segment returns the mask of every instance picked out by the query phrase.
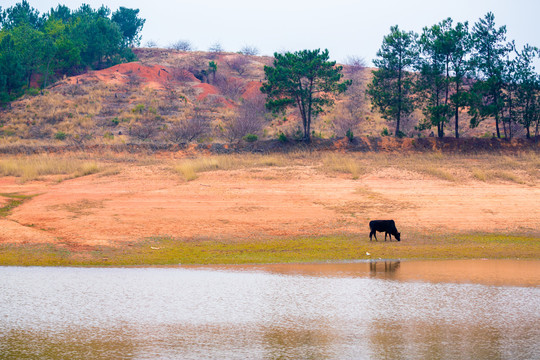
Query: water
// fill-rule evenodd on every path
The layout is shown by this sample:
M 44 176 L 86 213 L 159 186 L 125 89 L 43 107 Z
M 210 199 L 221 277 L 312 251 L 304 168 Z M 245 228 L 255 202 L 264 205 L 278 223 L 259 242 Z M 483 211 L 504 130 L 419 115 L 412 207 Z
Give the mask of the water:
M 539 359 L 540 353 L 540 262 L 471 261 L 465 262 L 392 262 L 345 264 L 154 268 L 38 268 L 0 267 L 0 359 L 9 359 L 359 359 Z

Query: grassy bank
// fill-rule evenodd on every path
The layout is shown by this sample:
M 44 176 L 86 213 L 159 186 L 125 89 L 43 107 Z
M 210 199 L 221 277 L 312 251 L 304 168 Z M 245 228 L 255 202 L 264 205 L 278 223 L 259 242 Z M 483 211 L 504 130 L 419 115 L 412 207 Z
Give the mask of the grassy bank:
M 68 156 L 64 157 L 45 155 L 30 155 L 32 156 L 17 157 L 12 156 L 4 159 L 0 159 L 0 176 L 13 176 L 19 178 L 21 182 L 36 180 L 40 180 L 42 177 L 52 175 L 62 175 L 58 180 L 64 180 L 88 175 L 96 173 L 100 171 L 99 165 L 94 161 L 86 161 Z
M 251 242 L 185 241 L 168 237 L 159 237 L 146 239 L 120 247 L 96 247 L 74 248 L 67 245 L 38 244 L 28 245 L 0 244 L 0 265 L 39 266 L 117 266 L 150 265 L 282 263 L 303 262 L 343 261 L 378 259 L 476 259 L 480 258 L 499 259 L 540 259 L 540 237 L 520 235 L 474 234 L 472 235 L 441 236 L 428 238 L 420 235 L 411 241 L 393 242 L 372 242 L 347 236 L 313 238 L 279 239 Z
M 201 173 L 220 170 L 224 171 L 242 169 L 273 167 L 302 166 L 309 166 L 326 175 L 345 174 L 356 180 L 371 173 L 385 169 L 396 169 L 451 182 L 481 181 L 490 183 L 503 181 L 529 185 L 536 185 L 540 178 L 540 155 L 535 152 L 525 152 L 513 155 L 483 154 L 446 154 L 438 152 L 432 152 L 417 154 L 393 154 L 372 152 L 368 153 L 311 153 L 302 151 L 285 154 L 269 154 L 265 155 L 253 154 L 201 156 L 182 160 L 173 165 L 173 170 L 180 175 L 188 182 L 197 179 Z

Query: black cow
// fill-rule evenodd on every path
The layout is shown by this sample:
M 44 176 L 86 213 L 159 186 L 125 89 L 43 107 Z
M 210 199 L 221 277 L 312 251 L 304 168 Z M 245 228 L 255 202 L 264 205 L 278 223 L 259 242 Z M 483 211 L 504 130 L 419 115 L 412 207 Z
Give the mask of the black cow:
M 374 220 L 369 222 L 370 232 L 369 236 L 371 242 L 374 235 L 377 242 L 376 232 L 385 232 L 385 242 L 388 234 L 392 240 L 392 235 L 394 235 L 397 241 L 400 241 L 400 234 L 397 229 L 394 220 Z

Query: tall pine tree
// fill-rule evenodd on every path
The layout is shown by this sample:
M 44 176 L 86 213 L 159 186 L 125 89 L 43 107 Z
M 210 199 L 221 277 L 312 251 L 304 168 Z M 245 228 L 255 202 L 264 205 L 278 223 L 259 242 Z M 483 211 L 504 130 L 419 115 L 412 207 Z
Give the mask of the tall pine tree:
M 417 36 L 414 32 L 401 31 L 397 25 L 390 28 L 390 34 L 384 37 L 382 45 L 380 49 L 377 53 L 377 58 L 373 62 L 378 69 L 373 72 L 373 77 L 372 81 L 368 86 L 367 94 L 371 98 L 372 108 L 378 110 L 384 118 L 395 121 L 395 136 L 401 136 L 401 123 L 404 118 L 413 112 L 414 108 L 414 103 L 412 95 L 413 91 L 413 77 L 412 70 L 418 56 L 418 51 L 416 45 L 416 40 Z
M 473 44 L 473 51 L 471 63 L 476 72 L 475 77 L 476 81 L 472 88 L 471 95 L 470 112 L 472 116 L 471 125 L 473 127 L 477 126 L 484 118 L 491 117 L 495 119 L 496 131 L 497 137 L 501 138 L 500 125 L 504 103 L 504 93 L 503 95 L 504 83 L 505 59 L 511 47 L 506 42 L 506 27 L 504 26 L 497 28 L 495 25 L 495 18 L 493 13 L 489 12 L 475 24 L 472 32 Z

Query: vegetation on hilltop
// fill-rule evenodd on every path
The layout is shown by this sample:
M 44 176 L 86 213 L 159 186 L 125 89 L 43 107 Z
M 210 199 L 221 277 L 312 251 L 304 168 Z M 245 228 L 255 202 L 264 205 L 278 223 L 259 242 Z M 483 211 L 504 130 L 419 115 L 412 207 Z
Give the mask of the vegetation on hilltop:
M 474 128 L 486 119 L 494 119 L 496 137 L 512 138 L 520 127 L 524 128 L 526 137 L 530 138 L 533 130 L 538 137 L 540 124 L 540 76 L 534 69 L 533 60 L 539 56 L 539 49 L 527 44 L 521 51 L 517 49 L 515 43 L 506 41 L 506 26 L 496 27 L 493 13 L 488 13 L 469 30 L 468 22 L 453 24 L 453 20 L 448 18 L 433 26 L 424 28 L 421 35 L 400 30 L 398 26 L 391 27 L 389 35 L 385 36 L 381 47 L 374 62 L 378 69 L 373 72 L 373 81 L 367 86 L 373 109 L 379 110 L 386 119 L 394 121 L 396 125 L 395 136 L 405 136 L 401 129 L 403 120 L 417 108 L 424 116 L 415 128 L 421 130 L 435 128 L 438 137 L 445 137 L 445 130 L 454 120 L 454 135 L 457 139 L 460 135 L 459 119 L 462 109 L 467 109 L 470 116 L 470 126 Z
M 63 5 L 59 5 L 42 15 L 25 0 L 11 7 L 4 10 L 0 9 L 0 103 L 11 101 L 25 92 L 37 88 L 43 88 L 63 77 L 79 74 L 89 69 L 102 69 L 121 62 L 133 61 L 135 57 L 130 47 L 138 45 L 140 38 L 139 34 L 144 24 L 144 20 L 138 18 L 138 11 L 121 7 L 111 15 L 111 10 L 104 6 L 94 9 L 85 4 L 74 11 Z
M 258 56 L 256 47 L 247 46 L 236 53 L 225 52 L 219 43 L 213 44 L 209 52 L 196 52 L 189 41 L 183 40 L 171 45 L 171 49 L 137 48 L 144 19 L 138 18 L 138 10 L 121 8 L 113 13 L 103 6 L 95 11 L 86 4 L 73 11 L 62 4 L 42 16 L 25 1 L 0 12 L 0 129 L 0 141 L 9 144 L 23 140 L 30 143 L 122 143 L 159 142 L 166 143 L 255 141 L 259 139 L 310 141 L 312 137 L 323 138 L 346 137 L 353 142 L 355 136 L 445 137 L 453 127 L 455 138 L 476 136 L 506 138 L 540 136 L 540 79 L 532 63 L 539 54 L 538 48 L 527 45 L 521 50 L 506 40 L 506 27 L 495 27 L 494 15 L 489 13 L 470 28 L 467 22 L 454 24 L 452 19 L 446 19 L 416 34 L 394 26 L 384 40 L 375 63 L 378 68 L 371 71 L 361 59 L 351 58 L 342 66 L 330 61 L 328 52 L 306 50 L 276 54 L 274 58 Z M 140 61 L 110 66 L 135 59 L 136 53 Z M 304 86 L 311 83 L 318 86 L 311 88 Z M 268 110 L 280 110 L 272 115 Z

